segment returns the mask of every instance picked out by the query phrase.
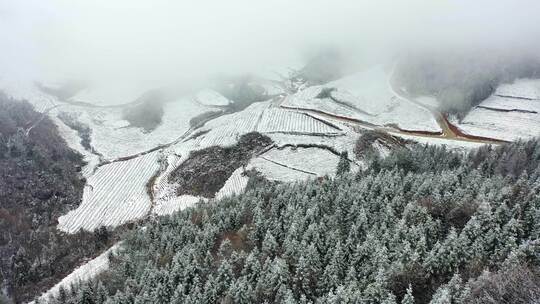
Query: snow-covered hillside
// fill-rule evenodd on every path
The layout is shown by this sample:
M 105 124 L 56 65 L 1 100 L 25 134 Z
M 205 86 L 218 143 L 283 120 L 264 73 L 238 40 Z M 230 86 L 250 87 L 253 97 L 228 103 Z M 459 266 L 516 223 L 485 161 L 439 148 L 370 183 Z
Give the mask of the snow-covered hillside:
M 95 173 L 88 180 L 83 195 L 83 200 L 78 208 L 59 218 L 58 229 L 71 233 L 76 232 L 80 229 L 91 231 L 101 226 L 117 226 L 144 217 L 151 209 L 151 201 L 147 191 L 147 183 L 159 168 L 157 158 L 159 152 L 154 152 L 130 160 L 112 163 L 99 167 Z
M 216 194 L 216 199 L 240 193 L 245 189 L 248 179 L 245 171 L 256 170 L 269 179 L 288 182 L 334 174 L 340 152 L 347 151 L 354 171 L 362 167 L 362 159 L 356 159 L 354 148 L 357 139 L 368 131 L 382 132 L 414 141 L 445 145 L 459 150 L 474 147 L 491 141 L 472 137 L 467 139 L 466 134 L 506 140 L 534 136 L 540 134 L 540 100 L 540 82 L 536 80 L 522 80 L 500 87 L 495 94 L 473 110 L 461 121 L 449 120 L 466 135 L 454 136 L 440 120 L 442 115 L 434 112 L 438 102 L 433 96 L 413 99 L 396 92 L 389 80 L 391 72 L 381 66 L 375 66 L 322 85 L 307 87 L 301 83 L 290 83 L 284 78 L 266 79 L 258 78 L 258 85 L 266 89 L 271 98 L 266 101 L 254 103 L 237 112 L 229 111 L 232 102 L 213 89 L 203 89 L 164 103 L 161 123 L 151 131 L 130 126 L 123 116 L 124 102 L 118 102 L 113 106 L 97 99 L 98 90 L 82 92 L 67 101 L 48 95 L 32 85 L 1 83 L 8 95 L 29 100 L 34 106 L 54 120 L 69 146 L 83 154 L 87 164 L 82 170 L 87 179 L 83 200 L 78 208 L 59 218 L 58 229 L 72 233 L 81 229 L 92 230 L 103 225 L 114 226 L 155 215 L 169 214 L 190 206 L 204 199 L 194 196 L 176 194 L 176 186 L 169 178 L 172 172 L 188 159 L 191 152 L 214 146 L 234 146 L 241 136 L 250 132 L 259 132 L 271 138 L 275 146 L 254 157 L 246 168 L 237 168 Z M 373 147 L 383 155 L 388 154 L 388 147 L 375 142 Z M 72 103 L 78 100 L 91 104 Z
M 430 111 L 410 101 L 395 95 L 388 81 L 390 75 L 381 65 L 366 70 L 350 75 L 322 86 L 316 86 L 308 88 L 286 98 L 282 106 L 294 108 L 314 110 L 329 114 L 358 120 L 375 125 L 382 126 L 394 125 L 400 129 L 414 131 L 441 132 L 440 128 Z M 326 89 L 328 93 L 321 96 L 321 92 Z
M 494 94 L 468 113 L 462 120 L 455 119 L 454 123 L 466 133 L 471 134 L 511 141 L 519 139 L 528 139 L 540 135 L 540 80 L 520 79 L 511 84 L 505 84 L 499 87 Z
M 205 89 L 162 103 L 163 113 L 160 124 L 151 130 L 134 127 L 124 118 L 124 102 L 110 106 L 111 101 L 97 101 L 90 91 L 74 96 L 91 104 L 72 103 L 75 99 L 66 102 L 42 92 L 33 85 L 9 84 L 0 82 L 7 94 L 28 100 L 40 112 L 51 117 L 69 146 L 83 155 L 86 164 L 82 171 L 87 180 L 81 204 L 58 219 L 58 229 L 72 234 L 82 229 L 92 231 L 102 226 L 115 227 L 131 222 L 170 214 L 210 199 L 194 195 L 179 194 L 172 174 L 190 158 L 191 153 L 215 146 L 232 147 L 247 133 L 258 132 L 269 137 L 273 143 L 262 151 L 252 155 L 250 160 L 234 170 L 215 194 L 215 200 L 245 192 L 251 174 L 255 172 L 270 180 L 281 182 L 293 182 L 335 175 L 341 152 L 346 152 L 353 172 L 365 167 L 365 159 L 357 156 L 356 145 L 359 138 L 371 132 L 385 135 L 371 142 L 371 149 L 385 157 L 396 142 L 404 146 L 411 142 L 444 145 L 452 149 L 465 150 L 485 144 L 499 144 L 501 140 L 513 140 L 540 135 L 540 81 L 526 79 L 500 86 L 492 96 L 473 109 L 461 120 L 450 116 L 447 122 L 443 113 L 437 112 L 438 100 L 434 97 L 411 97 L 402 89 L 396 90 L 389 80 L 391 73 L 381 66 L 375 66 L 320 86 L 306 86 L 303 82 L 288 83 L 286 79 L 260 80 L 259 86 L 265 88 L 270 97 L 265 101 L 253 103 L 241 110 L 233 111 L 232 102 L 213 89 Z M 60 286 L 87 279 L 106 268 L 108 264 L 105 254 L 77 269 L 42 297 L 57 293 Z
M 121 248 L 121 243 L 118 243 L 110 248 L 100 255 L 77 268 L 71 273 L 53 287 L 39 297 L 39 302 L 47 302 L 51 298 L 57 297 L 61 289 L 67 292 L 71 291 L 71 288 L 82 282 L 90 280 L 109 268 L 109 255 L 115 255 Z M 33 304 L 36 302 L 32 302 L 29 304 Z

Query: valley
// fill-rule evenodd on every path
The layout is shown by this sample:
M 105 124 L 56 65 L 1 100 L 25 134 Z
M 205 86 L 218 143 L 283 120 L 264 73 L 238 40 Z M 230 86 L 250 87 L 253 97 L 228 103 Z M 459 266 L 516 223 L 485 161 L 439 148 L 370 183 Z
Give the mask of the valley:
M 388 72 L 382 67 L 376 66 L 319 86 L 306 86 L 301 82 L 295 83 L 290 79 L 280 80 L 268 100 L 251 103 L 240 110 L 230 111 L 230 105 L 235 103 L 216 91 L 208 89 L 164 102 L 161 122 L 151 131 L 129 125 L 122 116 L 124 108 L 134 105 L 95 106 L 91 104 L 59 99 L 35 88 L 28 91 L 4 89 L 9 94 L 28 99 L 41 114 L 52 119 L 69 146 L 83 155 L 86 164 L 81 171 L 86 179 L 81 205 L 59 217 L 57 229 L 69 234 L 82 230 L 93 231 L 101 227 L 110 229 L 132 223 L 139 223 L 188 208 L 199 203 L 241 194 L 247 186 L 250 172 L 256 172 L 266 180 L 278 182 L 295 182 L 335 175 L 340 153 L 347 152 L 352 171 L 357 172 L 366 167 L 365 159 L 355 157 L 355 142 L 369 131 L 387 135 L 368 143 L 381 155 L 388 155 L 396 143 L 390 137 L 400 138 L 405 142 L 440 145 L 461 152 L 486 144 L 496 145 L 520 138 L 528 139 L 540 134 L 540 127 L 535 124 L 524 133 L 514 131 L 515 127 L 498 122 L 499 116 L 485 114 L 494 113 L 511 117 L 536 115 L 537 100 L 523 92 L 534 91 L 535 82 L 517 82 L 517 88 L 507 85 L 460 120 L 439 111 L 435 101 L 412 96 L 394 81 L 392 71 Z M 248 161 L 229 170 L 219 179 L 223 186 L 210 196 L 177 192 L 178 182 L 172 176 L 199 151 L 216 147 L 232 147 L 245 135 L 253 132 L 267 136 L 273 143 L 258 148 L 258 152 L 250 155 Z M 496 103 L 501 99 L 512 99 L 512 104 L 505 108 Z M 42 300 L 59 292 L 57 286 L 43 295 Z M 502 96 L 509 91 L 516 97 Z M 204 118 L 196 123 L 191 122 L 197 117 Z M 26 132 L 41 122 L 37 120 Z M 69 288 L 67 278 L 62 287 Z

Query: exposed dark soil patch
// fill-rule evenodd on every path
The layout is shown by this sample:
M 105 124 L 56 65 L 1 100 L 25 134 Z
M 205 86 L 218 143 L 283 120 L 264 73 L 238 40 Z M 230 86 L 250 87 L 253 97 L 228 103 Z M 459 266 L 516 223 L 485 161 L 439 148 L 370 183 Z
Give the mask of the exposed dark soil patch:
M 241 136 L 237 144 L 229 147 L 225 147 L 215 146 L 200 150 L 191 152 L 187 160 L 172 172 L 168 181 L 178 184 L 177 191 L 177 195 L 186 195 L 202 196 L 208 198 L 213 198 L 216 193 L 222 188 L 226 181 L 237 168 L 247 165 L 252 156 L 272 144 L 272 140 L 268 137 L 256 132 L 252 132 Z

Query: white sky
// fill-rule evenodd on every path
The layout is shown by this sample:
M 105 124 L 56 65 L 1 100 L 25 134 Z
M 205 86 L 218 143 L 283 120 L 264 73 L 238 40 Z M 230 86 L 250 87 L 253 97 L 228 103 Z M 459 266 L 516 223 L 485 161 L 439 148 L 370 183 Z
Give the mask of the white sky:
M 374 54 L 392 54 L 404 49 L 437 45 L 462 45 L 474 48 L 479 44 L 494 43 L 511 47 L 540 38 L 540 1 L 534 0 L 326 0 L 265 0 L 193 0 L 0 0 L 0 76 L 18 79 L 61 80 L 75 78 L 115 85 L 119 83 L 138 85 L 158 84 L 197 79 L 218 72 L 238 72 L 256 70 L 264 67 L 281 66 L 297 62 L 299 58 L 322 45 L 337 45 L 359 56 Z

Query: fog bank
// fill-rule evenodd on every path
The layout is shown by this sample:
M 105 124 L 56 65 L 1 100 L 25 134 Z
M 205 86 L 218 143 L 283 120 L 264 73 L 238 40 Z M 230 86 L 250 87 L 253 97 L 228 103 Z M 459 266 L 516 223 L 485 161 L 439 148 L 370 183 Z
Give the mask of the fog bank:
M 300 66 L 321 48 L 334 47 L 356 62 L 369 62 L 386 60 L 404 52 L 414 52 L 431 48 L 475 50 L 481 46 L 488 51 L 490 47 L 504 48 L 507 52 L 537 49 L 536 37 L 540 37 L 538 17 L 540 2 L 532 0 L 473 1 L 457 0 L 436 1 L 424 0 L 394 1 L 352 0 L 253 1 L 241 0 L 219 1 L 118 0 L 72 1 L 67 0 L 29 1 L 3 0 L 0 4 L 0 30 L 2 55 L 0 59 L 0 78 L 54 82 L 77 79 L 102 87 L 114 95 L 117 90 L 126 91 L 182 83 L 195 83 L 215 74 L 257 72 L 289 66 Z

